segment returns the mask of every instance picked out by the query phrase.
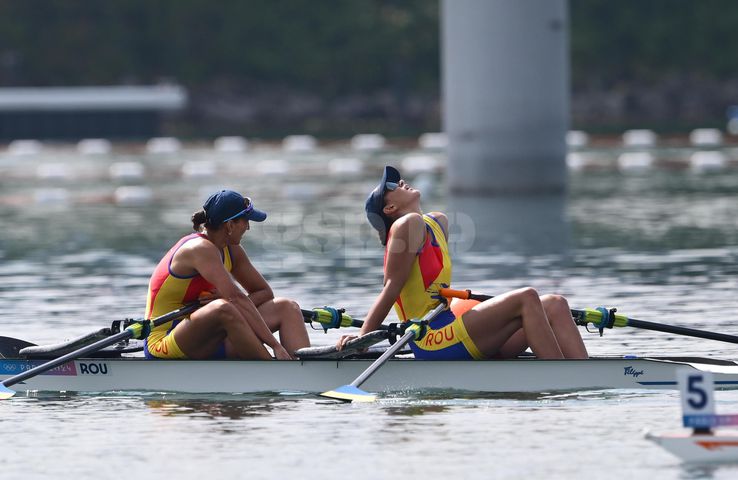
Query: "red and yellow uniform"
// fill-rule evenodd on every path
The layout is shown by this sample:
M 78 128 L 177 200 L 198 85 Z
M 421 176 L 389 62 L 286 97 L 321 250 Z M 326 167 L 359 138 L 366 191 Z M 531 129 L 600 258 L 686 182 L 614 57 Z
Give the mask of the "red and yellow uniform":
M 417 254 L 409 276 L 394 304 L 397 315 L 403 322 L 413 319 L 420 319 L 439 304 L 438 293 L 440 288 L 451 284 L 452 265 L 445 233 L 440 223 L 432 215 L 423 215 L 426 228 L 425 242 Z M 417 359 L 480 359 L 484 357 L 469 337 L 461 317 L 457 317 L 448 309 L 431 321 L 425 336 L 419 340 L 409 343 Z M 386 267 L 387 253 L 385 251 L 385 269 Z
M 205 238 L 204 234 L 194 233 L 181 238 L 159 262 L 150 279 L 145 318 L 150 319 L 163 315 L 197 299 L 203 291 L 214 291 L 214 286 L 199 274 L 188 276 L 180 276 L 171 271 L 171 263 L 176 252 L 187 242 L 197 238 Z M 159 326 L 153 329 L 145 341 L 144 354 L 149 358 L 186 358 L 170 333 L 181 320 L 176 320 Z M 222 253 L 224 267 L 230 272 L 232 268 L 232 260 L 227 246 Z

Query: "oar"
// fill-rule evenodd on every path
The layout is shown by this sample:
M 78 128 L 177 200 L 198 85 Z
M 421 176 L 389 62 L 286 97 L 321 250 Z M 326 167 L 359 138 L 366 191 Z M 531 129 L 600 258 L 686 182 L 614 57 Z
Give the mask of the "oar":
M 9 378 L 0 383 L 0 399 L 6 399 L 14 396 L 16 392 L 8 388 L 13 385 L 21 382 L 52 369 L 67 362 L 97 351 L 126 339 L 141 337 L 147 322 L 143 322 L 133 324 L 121 332 L 74 351 Z M 199 301 L 196 301 L 171 312 L 148 321 L 148 327 L 153 328 L 166 323 L 185 316 L 197 310 L 203 304 Z
M 338 309 L 330 307 L 324 307 L 322 308 L 316 308 L 312 310 L 308 310 L 302 309 L 301 312 L 306 323 L 313 322 L 313 321 L 321 324 L 325 330 L 330 328 L 351 327 L 355 327 L 359 328 L 363 325 L 363 321 L 355 320 L 342 309 Z
M 630 327 L 694 337 L 726 342 L 731 343 L 738 344 L 738 336 L 731 335 L 685 327 L 664 324 L 630 318 L 624 315 L 616 314 L 613 310 L 609 310 L 604 308 L 598 309 L 588 309 L 572 309 L 571 312 L 578 326 L 586 326 L 589 322 L 597 327 L 601 333 L 604 328 L 623 327 Z
M 424 325 L 429 322 L 446 308 L 446 304 L 442 303 L 429 312 L 418 322 L 414 322 L 406 329 L 406 333 L 394 344 L 388 349 L 351 383 L 320 394 L 324 397 L 347 401 L 372 402 L 376 400 L 376 396 L 358 388 L 367 380 L 393 356 L 410 341 L 420 336 L 421 331 Z
M 12 338 L 13 337 L 0 337 L 0 358 L 17 358 L 21 349 L 31 346 L 36 346 L 36 344 L 31 343 L 24 340 Z
M 321 308 L 315 308 L 312 310 L 301 309 L 305 323 L 318 322 L 325 331 L 332 328 L 351 327 L 361 328 L 364 323 L 362 320 L 353 319 L 350 315 L 346 314 L 344 310 L 330 307 L 325 307 Z M 386 325 L 380 325 L 378 329 L 386 330 L 391 328 Z
M 577 325 L 586 326 L 589 322 L 597 327 L 601 333 L 604 328 L 623 327 L 631 327 L 649 330 L 720 341 L 731 343 L 738 343 L 738 336 L 731 335 L 685 327 L 669 325 L 630 318 L 624 315 L 616 314 L 614 309 L 601 308 L 595 309 L 571 309 L 572 315 Z M 440 290 L 441 296 L 483 301 L 493 297 L 486 295 L 473 293 L 469 290 L 456 290 L 444 288 Z

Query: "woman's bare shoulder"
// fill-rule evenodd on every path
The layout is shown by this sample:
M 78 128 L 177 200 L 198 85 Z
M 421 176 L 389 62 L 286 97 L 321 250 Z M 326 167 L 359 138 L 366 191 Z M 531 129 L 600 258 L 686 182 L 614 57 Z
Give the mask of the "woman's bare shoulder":
M 437 212 L 433 211 L 435 212 L 429 212 L 428 215 L 435 219 L 442 227 L 444 231 L 444 233 L 448 232 L 449 221 L 447 216 L 445 213 L 441 212 Z

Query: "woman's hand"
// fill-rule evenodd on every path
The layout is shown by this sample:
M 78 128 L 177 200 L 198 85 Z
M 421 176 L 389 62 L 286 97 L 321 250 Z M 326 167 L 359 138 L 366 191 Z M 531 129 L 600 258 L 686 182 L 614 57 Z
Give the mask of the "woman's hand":
M 277 344 L 273 349 L 274 354 L 276 359 L 279 360 L 292 360 L 293 358 L 286 350 L 281 344 Z
M 352 340 L 358 338 L 356 335 L 342 335 L 336 345 L 336 350 L 340 351 L 344 348 L 347 343 Z

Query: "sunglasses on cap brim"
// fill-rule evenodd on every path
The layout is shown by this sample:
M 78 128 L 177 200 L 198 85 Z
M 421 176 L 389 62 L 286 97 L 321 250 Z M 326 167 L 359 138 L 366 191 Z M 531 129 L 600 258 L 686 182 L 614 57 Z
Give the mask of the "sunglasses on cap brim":
M 237 218 L 241 216 L 246 215 L 252 211 L 254 207 L 250 197 L 244 197 L 244 201 L 246 208 L 238 213 L 230 217 L 223 220 L 223 223 Z

